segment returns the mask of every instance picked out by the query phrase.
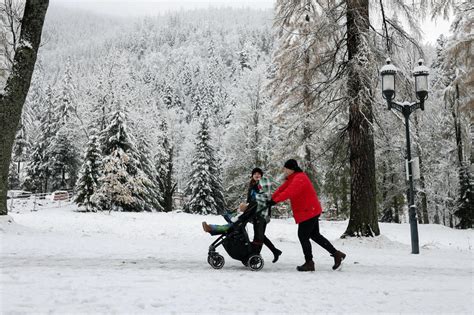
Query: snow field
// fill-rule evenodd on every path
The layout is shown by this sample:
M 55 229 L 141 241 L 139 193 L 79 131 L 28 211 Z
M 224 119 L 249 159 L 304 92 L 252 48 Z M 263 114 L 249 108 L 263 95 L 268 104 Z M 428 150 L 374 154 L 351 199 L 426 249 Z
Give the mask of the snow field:
M 221 246 L 218 251 L 227 259 L 222 270 L 214 270 L 206 262 L 208 247 L 215 238 L 201 231 L 201 221 L 225 223 L 219 216 L 203 216 L 178 213 L 77 213 L 73 204 L 30 212 L 25 204 L 0 219 L 1 255 L 0 313 L 9 314 L 53 313 L 58 314 L 97 314 L 102 313 L 125 314 L 202 313 L 260 313 L 264 314 L 285 313 L 297 314 L 308 313 L 472 313 L 473 279 L 472 230 L 464 231 L 433 225 L 419 225 L 421 255 L 410 255 L 409 224 L 381 224 L 382 236 L 366 239 L 339 239 L 348 222 L 320 221 L 320 231 L 340 250 L 348 254 L 341 271 L 332 271 L 332 257 L 314 243 L 313 250 L 316 266 L 316 273 L 298 273 L 294 268 L 304 261 L 296 233 L 297 227 L 292 220 L 271 220 L 266 235 L 284 252 L 276 264 L 271 264 L 272 256 L 268 249 L 261 251 L 266 263 L 262 271 L 250 272 L 238 261 L 232 260 Z

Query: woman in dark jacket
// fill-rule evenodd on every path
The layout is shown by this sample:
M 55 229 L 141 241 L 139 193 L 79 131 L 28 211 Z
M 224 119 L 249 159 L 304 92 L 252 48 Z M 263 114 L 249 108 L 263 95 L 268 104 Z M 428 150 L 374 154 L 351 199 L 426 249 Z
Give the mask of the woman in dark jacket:
M 282 252 L 274 246 L 274 244 L 265 236 L 265 232 L 267 223 L 267 218 L 262 215 L 257 215 L 252 222 L 254 227 L 254 239 L 252 243 L 255 248 L 255 251 L 259 253 L 263 244 L 270 249 L 274 256 L 273 263 L 277 262 Z M 259 186 L 259 182 L 263 175 L 263 171 L 259 168 L 254 168 L 251 174 L 251 178 L 248 189 L 247 194 L 247 207 L 257 206 L 257 199 L 256 197 L 259 193 L 261 189 Z

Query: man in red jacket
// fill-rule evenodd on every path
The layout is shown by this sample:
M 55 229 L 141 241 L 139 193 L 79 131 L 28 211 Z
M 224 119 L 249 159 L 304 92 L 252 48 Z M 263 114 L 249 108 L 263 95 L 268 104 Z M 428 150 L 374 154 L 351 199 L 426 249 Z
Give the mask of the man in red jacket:
M 302 247 L 306 262 L 302 265 L 297 267 L 297 271 L 315 271 L 310 238 L 330 253 L 334 260 L 333 270 L 338 269 L 346 256 L 345 254 L 335 249 L 331 243 L 323 236 L 319 233 L 319 219 L 322 209 L 315 190 L 309 178 L 301 169 L 298 165 L 296 160 L 290 159 L 284 165 L 284 171 L 286 176 L 286 181 L 273 193 L 272 198 L 268 203 L 272 205 L 289 199 L 290 201 L 294 219 L 298 225 L 298 236 Z

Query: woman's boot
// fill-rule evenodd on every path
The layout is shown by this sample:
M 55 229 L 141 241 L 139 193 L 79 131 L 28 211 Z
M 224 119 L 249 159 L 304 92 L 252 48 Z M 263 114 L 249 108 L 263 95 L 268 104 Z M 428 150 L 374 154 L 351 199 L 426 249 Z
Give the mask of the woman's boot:
M 272 263 L 276 263 L 278 261 L 279 257 L 282 253 L 283 252 L 278 249 L 276 248 L 275 247 L 273 251 L 272 249 L 273 256 L 274 254 L 274 260 L 273 258 Z
M 335 253 L 330 256 L 334 257 L 334 264 L 332 268 L 333 270 L 337 270 L 341 265 L 343 260 L 345 259 L 346 255 L 345 253 L 338 251 L 335 252 Z

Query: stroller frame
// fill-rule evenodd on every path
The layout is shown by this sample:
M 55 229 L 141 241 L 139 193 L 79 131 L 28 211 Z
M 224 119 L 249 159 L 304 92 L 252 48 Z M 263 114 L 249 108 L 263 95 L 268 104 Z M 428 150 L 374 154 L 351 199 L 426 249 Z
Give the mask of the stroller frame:
M 225 263 L 224 257 L 217 252 L 216 248 L 222 244 L 224 248 L 231 257 L 242 262 L 248 268 L 253 271 L 258 271 L 262 269 L 264 265 L 264 261 L 261 255 L 259 254 L 252 253 L 251 244 L 245 228 L 247 223 L 256 216 L 257 203 L 255 203 L 245 213 L 241 215 L 237 221 L 232 224 L 228 231 L 219 236 L 209 247 L 208 256 L 208 263 L 215 269 L 221 269 Z M 244 253 L 241 251 L 247 251 Z

